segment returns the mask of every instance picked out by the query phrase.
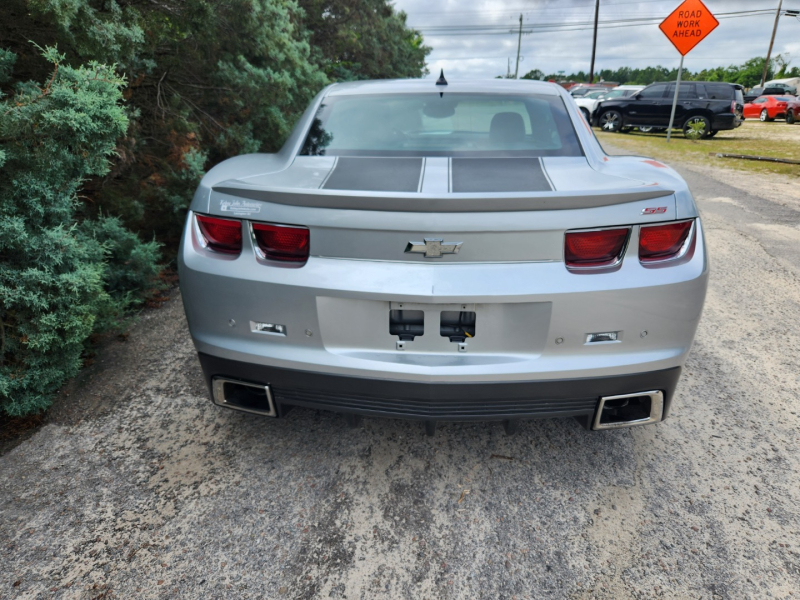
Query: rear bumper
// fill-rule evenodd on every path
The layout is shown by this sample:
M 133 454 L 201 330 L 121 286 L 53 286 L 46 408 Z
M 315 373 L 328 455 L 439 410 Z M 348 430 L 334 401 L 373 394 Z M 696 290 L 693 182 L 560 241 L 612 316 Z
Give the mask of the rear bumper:
M 739 127 L 743 121 L 736 115 L 732 113 L 727 113 L 725 114 L 716 114 L 713 119 L 712 129 L 716 131 L 721 130 L 730 130 Z
M 220 358 L 201 353 L 199 357 L 209 389 L 213 377 L 222 377 L 269 386 L 279 417 L 295 406 L 375 417 L 385 417 L 432 421 L 482 421 L 564 417 L 593 418 L 601 397 L 635 393 L 647 390 L 661 390 L 664 394 L 664 417 L 667 416 L 681 371 L 681 367 L 635 374 L 559 380 L 470 383 L 434 383 L 345 376 L 273 367 Z
M 682 366 L 689 351 L 701 313 L 709 274 L 699 220 L 695 246 L 680 264 L 648 269 L 637 261 L 638 228 L 634 227 L 626 257 L 618 271 L 598 274 L 570 274 L 561 262 L 502 264 L 418 264 L 332 259 L 312 256 L 302 269 L 262 267 L 245 251 L 235 261 L 206 258 L 185 242 L 179 264 L 182 294 L 192 338 L 199 353 L 232 361 L 274 368 L 359 378 L 427 383 L 477 384 L 575 380 L 654 372 Z M 464 348 L 439 334 L 442 311 L 477 311 L 476 334 Z M 424 312 L 425 333 L 400 348 L 397 336 L 390 333 L 390 309 L 401 302 L 405 309 Z M 611 331 L 619 334 L 616 342 L 588 344 L 587 333 Z M 282 324 L 285 335 L 268 335 L 255 330 L 255 323 Z

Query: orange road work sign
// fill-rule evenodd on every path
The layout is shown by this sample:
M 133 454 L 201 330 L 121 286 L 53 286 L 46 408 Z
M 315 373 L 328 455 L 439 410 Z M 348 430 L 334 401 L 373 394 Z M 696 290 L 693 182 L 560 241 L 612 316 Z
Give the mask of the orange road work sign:
M 718 21 L 708 9 L 701 0 L 686 0 L 671 13 L 659 26 L 659 27 L 683 57 L 687 54 L 719 25 Z

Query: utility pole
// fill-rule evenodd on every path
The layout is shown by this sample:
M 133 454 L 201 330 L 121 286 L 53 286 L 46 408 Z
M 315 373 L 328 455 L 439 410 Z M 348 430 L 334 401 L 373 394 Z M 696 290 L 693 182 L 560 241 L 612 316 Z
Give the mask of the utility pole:
M 601 0 L 596 0 L 594 23 L 593 45 L 592 50 L 591 65 L 590 72 L 589 83 L 593 83 L 594 79 L 595 63 L 596 50 L 597 38 L 598 22 L 599 10 L 599 1 Z
M 761 81 L 761 87 L 763 87 L 765 83 L 766 79 L 775 37 L 781 12 L 782 0 L 780 0 L 776 13 L 775 20 L 770 43 L 766 60 L 764 66 Z
M 513 78 L 518 79 L 518 75 L 520 54 L 521 40 L 523 20 L 523 16 L 524 15 L 520 14 L 519 19 L 519 26 L 518 45 L 516 61 L 515 77 Z

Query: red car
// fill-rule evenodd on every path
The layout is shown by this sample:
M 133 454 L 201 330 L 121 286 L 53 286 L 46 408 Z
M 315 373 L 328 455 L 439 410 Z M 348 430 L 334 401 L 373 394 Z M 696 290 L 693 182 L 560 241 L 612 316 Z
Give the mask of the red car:
M 787 122 L 791 123 L 800 118 L 800 100 L 792 96 L 786 96 L 767 95 L 756 98 L 753 102 L 744 104 L 743 114 L 744 118 L 758 118 L 762 121 L 772 121 L 777 118 L 786 118 Z

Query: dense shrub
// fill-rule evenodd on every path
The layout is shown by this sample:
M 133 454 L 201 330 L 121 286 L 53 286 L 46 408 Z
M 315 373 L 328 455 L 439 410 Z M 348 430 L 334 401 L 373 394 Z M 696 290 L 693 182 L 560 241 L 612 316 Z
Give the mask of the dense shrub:
M 85 340 L 95 330 L 119 326 L 129 308 L 142 302 L 153 289 L 158 260 L 157 241 L 175 251 L 187 205 L 205 169 L 235 154 L 277 150 L 312 97 L 330 80 L 423 75 L 428 51 L 418 33 L 406 27 L 404 14 L 395 12 L 388 0 L 346 0 L 342 3 L 312 0 L 178 0 L 135 2 L 129 0 L 3 0 L 0 4 L 0 94 L 0 151 L 0 410 L 16 415 L 45 408 L 51 393 L 79 368 Z M 35 47 L 56 44 L 63 55 L 47 50 L 48 65 Z
M 106 309 L 99 312 L 95 328 L 99 331 L 117 329 L 126 323 L 126 311 L 141 304 L 162 287 L 157 278 L 163 268 L 158 263 L 160 255 L 159 244 L 153 240 L 144 244 L 135 233 L 124 227 L 118 218 L 102 216 L 96 219 L 88 220 L 81 223 L 76 232 L 77 238 L 92 254 L 91 261 L 103 265 L 102 277 L 104 289 L 110 300 Z
M 85 178 L 107 174 L 117 138 L 127 130 L 128 122 L 120 103 L 124 83 L 111 68 L 92 61 L 87 67 L 72 68 L 64 64 L 54 48 L 43 52 L 54 68 L 50 77 L 39 86 L 31 82 L 18 83 L 12 96 L 0 100 L 0 410 L 16 416 L 46 408 L 53 392 L 79 369 L 85 341 L 100 323 L 110 324 L 131 305 L 154 272 L 158 248 L 153 244 L 143 244 L 112 219 L 80 224 L 74 219 L 78 193 Z M 5 52 L 0 59 L 0 65 L 14 63 Z M 0 77 L 9 73 L 0 69 Z
M 90 200 L 82 209 L 88 214 L 107 214 L 121 218 L 125 225 L 175 248 L 186 207 L 203 170 L 233 155 L 255 151 L 270 152 L 279 148 L 311 98 L 329 81 L 354 79 L 421 76 L 425 71 L 424 59 L 428 52 L 419 33 L 406 27 L 404 14 L 395 12 L 388 0 L 216 0 L 166 0 L 155 2 L 76 0 L 3 0 L 0 4 L 0 45 L 20 54 L 18 72 L 40 80 L 45 76 L 31 58 L 25 39 L 44 45 L 56 41 L 73 65 L 95 60 L 108 64 L 116 63 L 129 82 L 125 94 L 130 126 L 117 148 L 119 159 L 104 179 L 93 182 L 83 192 Z

